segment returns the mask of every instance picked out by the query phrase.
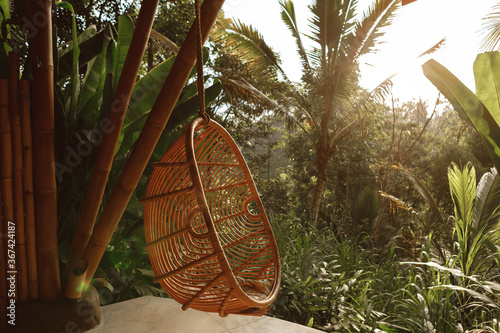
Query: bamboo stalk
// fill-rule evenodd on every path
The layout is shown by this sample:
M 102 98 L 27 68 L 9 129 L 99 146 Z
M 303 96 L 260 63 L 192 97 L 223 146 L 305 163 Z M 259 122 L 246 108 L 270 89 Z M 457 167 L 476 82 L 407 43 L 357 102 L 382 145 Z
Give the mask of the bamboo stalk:
M 65 293 L 66 297 L 70 299 L 79 299 L 81 296 L 85 288 L 85 278 L 87 270 L 88 264 L 86 260 L 82 258 L 73 265 L 73 268 L 70 273 L 71 278 L 66 286 Z
M 81 257 L 89 241 L 97 217 L 116 149 L 128 105 L 148 41 L 158 5 L 159 0 L 145 0 L 142 4 L 129 49 L 125 61 L 108 117 L 106 127 L 113 130 L 104 133 L 103 140 L 100 146 L 89 186 L 78 221 L 69 257 L 65 276 L 72 280 L 74 275 L 69 274 L 75 264 Z
M 33 128 L 34 172 L 34 180 L 35 214 L 37 225 L 37 250 L 39 289 L 39 295 L 41 300 L 54 300 L 61 294 L 61 285 L 60 281 L 57 239 L 57 189 L 55 173 L 54 134 L 54 118 L 53 43 L 52 39 L 51 0 L 28 0 L 28 9 L 32 23 L 35 28 L 29 34 L 33 73 L 32 100 Z
M 7 272 L 5 247 L 6 239 L 5 237 L 0 237 L 0 310 L 0 314 L 2 318 L 6 318 L 7 312 L 7 289 L 6 270 Z M 2 124 L 4 123 L 2 114 L 4 113 L 4 109 L 7 110 L 8 106 L 7 96 L 6 93 L 8 84 L 6 79 L 0 79 L 0 155 L 3 156 L 3 147 L 4 133 Z M 3 200 L 2 194 L 4 190 L 4 181 L 2 173 L 2 158 L 0 162 L 0 232 L 3 236 L 8 231 L 4 229 L 4 213 L 3 208 L 5 204 Z M 6 329 L 6 320 L 1 320 L 0 329 L 5 332 Z
M 30 85 L 28 80 L 21 80 L 19 87 L 19 106 L 21 115 L 22 142 L 23 146 L 23 185 L 24 197 L 25 219 L 26 242 L 28 277 L 29 299 L 38 299 L 38 272 L 37 265 L 36 242 L 35 210 L 33 190 L 33 158 L 31 128 L 30 101 Z
M 97 224 L 83 256 L 89 262 L 89 266 L 86 279 L 89 284 L 115 229 L 138 182 L 174 107 L 196 61 L 197 36 L 198 32 L 195 23 L 191 28 L 178 54 L 170 72 L 162 88 L 143 129 L 125 166 Z M 201 23 L 202 41 L 205 41 L 225 0 L 204 0 L 202 7 L 202 19 Z
M 23 186 L 23 178 L 22 141 L 20 114 L 18 104 L 19 59 L 17 52 L 9 52 L 9 105 L 11 118 L 12 140 L 13 178 L 13 187 L 14 221 L 15 225 L 16 259 L 18 286 L 17 294 L 20 301 L 28 300 L 28 278 L 27 269 L 26 246 L 24 215 Z
M 0 133 L 1 137 L 0 154 L 2 157 L 0 160 L 0 167 L 2 187 L 2 192 L 3 230 L 5 234 L 8 232 L 8 224 L 14 222 L 14 212 L 13 193 L 12 189 L 13 185 L 12 172 L 12 130 L 9 110 L 8 87 L 8 80 L 0 80 Z M 8 244 L 7 237 L 3 238 L 4 259 L 7 264 L 8 258 Z M 15 271 L 15 267 L 7 269 L 7 266 L 5 266 L 6 271 Z

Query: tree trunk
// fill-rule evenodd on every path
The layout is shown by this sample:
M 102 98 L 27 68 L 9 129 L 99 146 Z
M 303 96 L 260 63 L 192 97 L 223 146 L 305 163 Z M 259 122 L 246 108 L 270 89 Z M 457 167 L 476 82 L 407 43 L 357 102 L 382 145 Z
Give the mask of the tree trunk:
M 316 227 L 321 204 L 322 198 L 323 193 L 326 182 L 326 171 L 327 165 L 329 161 L 334 155 L 335 151 L 335 146 L 329 149 L 319 144 L 317 146 L 317 161 L 316 182 L 314 191 L 313 198 L 311 205 L 311 226 Z

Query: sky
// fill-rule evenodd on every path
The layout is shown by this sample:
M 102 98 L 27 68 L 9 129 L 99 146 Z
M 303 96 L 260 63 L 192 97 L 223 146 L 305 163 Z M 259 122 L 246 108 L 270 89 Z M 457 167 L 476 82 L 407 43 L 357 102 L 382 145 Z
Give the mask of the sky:
M 377 53 L 360 58 L 361 84 L 370 91 L 393 73 L 398 73 L 394 79 L 393 94 L 402 102 L 421 98 L 433 104 L 438 95 L 438 91 L 423 75 L 421 68 L 424 59 L 412 61 L 417 56 L 446 37 L 445 46 L 425 59 L 433 58 L 447 68 L 473 91 L 475 91 L 472 67 L 475 58 L 478 53 L 482 20 L 491 10 L 498 0 L 419 0 L 400 8 L 391 26 L 387 30 Z M 238 18 L 245 23 L 250 24 L 262 34 L 266 42 L 279 52 L 287 75 L 293 80 L 299 81 L 301 68 L 294 41 L 289 31 L 281 20 L 278 0 L 226 0 L 223 7 L 226 17 Z M 299 29 L 304 33 L 308 33 L 308 6 L 312 0 L 294 0 Z M 371 0 L 358 0 L 358 9 L 364 12 L 372 2 Z

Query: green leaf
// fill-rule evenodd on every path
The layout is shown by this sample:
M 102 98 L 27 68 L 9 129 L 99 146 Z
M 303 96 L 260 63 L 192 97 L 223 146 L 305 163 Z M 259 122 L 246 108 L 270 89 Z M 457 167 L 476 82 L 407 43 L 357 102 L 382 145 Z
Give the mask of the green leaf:
M 124 122 L 124 126 L 125 126 L 138 119 L 147 112 L 151 110 L 157 98 L 175 60 L 175 55 L 161 63 L 141 78 L 135 85 L 131 97 L 130 102 Z M 195 95 L 197 91 L 196 84 L 193 83 L 185 88 L 176 104 L 178 105 Z M 203 51 L 205 62 L 208 58 L 209 53 L 207 48 L 203 48 Z M 194 67 L 190 74 L 190 78 L 195 75 L 196 71 Z
M 88 63 L 86 74 L 84 78 L 79 100 L 77 111 L 79 120 L 83 122 L 83 128 L 87 129 L 94 128 L 97 120 L 103 116 L 99 113 L 105 110 L 102 105 L 103 95 L 106 80 L 109 79 L 111 74 L 106 72 L 107 68 L 107 50 L 111 49 L 109 42 L 111 40 L 105 40 L 105 43 L 109 45 L 108 47 L 103 47 L 103 51 L 98 56 Z
M 450 72 L 444 67 L 435 61 L 431 59 L 422 66 L 425 75 L 439 90 L 450 102 L 461 117 L 474 127 L 479 134 L 489 154 L 498 170 L 500 166 L 500 127 L 484 104 L 480 101 L 478 97 Z
M 454 162 L 448 169 L 448 175 L 450 191 L 455 207 L 455 217 L 468 225 L 473 226 L 474 212 L 476 196 L 476 182 L 475 169 L 471 163 L 467 163 L 465 167 L 461 170 Z
M 359 56 L 373 51 L 376 39 L 381 37 L 385 34 L 382 29 L 391 23 L 391 19 L 399 5 L 399 1 L 389 0 L 378 0 L 373 2 L 361 20 L 356 24 L 355 31 L 350 38 L 353 38 L 349 44 L 351 46 L 349 52 L 350 58 L 354 59 Z
M 93 96 L 102 94 L 102 89 L 104 85 L 104 81 L 106 76 L 106 63 L 107 57 L 108 47 L 112 39 L 110 36 L 104 35 L 103 38 L 103 43 L 101 52 L 87 64 L 87 70 L 84 77 L 79 100 L 79 107 L 82 108 Z
M 116 32 L 112 26 L 108 23 L 103 30 L 96 34 L 95 31 L 95 26 L 91 26 L 79 36 L 79 42 L 80 52 L 79 65 L 83 66 L 93 59 L 102 52 L 103 42 L 103 38 L 110 38 L 114 40 L 116 37 Z M 72 52 L 71 54 L 72 45 L 69 45 L 68 48 L 61 52 L 59 62 L 59 70 L 58 81 L 59 81 L 71 75 L 72 71 Z
M 215 40 L 218 42 L 224 42 L 229 50 L 240 58 L 243 63 L 248 63 L 250 72 L 261 75 L 265 73 L 269 75 L 274 75 L 276 69 L 285 74 L 280 65 L 280 61 L 278 56 L 273 50 L 265 41 L 263 37 L 253 26 L 245 24 L 238 20 L 234 21 L 230 19 L 219 20 L 218 25 L 214 31 Z
M 2 42 L 0 42 L 0 64 L 3 64 L 0 67 L 0 79 L 8 79 L 8 68 L 4 64 L 8 64 L 8 54 L 12 49 L 8 43 L 10 26 L 7 23 L 10 18 L 9 1 L 7 0 L 0 0 L 0 40 L 5 40 Z
M 156 146 L 155 152 L 160 151 L 164 153 L 171 143 L 169 139 L 167 134 L 186 121 L 186 120 L 195 115 L 199 108 L 197 94 L 189 96 L 191 97 L 174 108 L 161 137 Z M 149 114 L 149 110 L 137 118 L 124 127 L 123 136 L 120 147 L 117 153 L 117 156 L 121 156 L 127 153 L 130 149 L 144 126 L 145 123 Z M 216 81 L 213 85 L 205 90 L 205 101 L 207 106 L 219 95 L 222 89 L 220 82 Z M 153 99 L 157 99 L 155 95 Z
M 479 54 L 476 59 L 473 66 L 476 88 L 476 95 L 481 101 L 491 114 L 497 124 L 500 124 L 500 52 L 489 52 L 487 53 Z
M 72 52 L 72 62 L 71 87 L 71 97 L 69 110 L 67 110 L 68 118 L 70 123 L 70 127 L 74 127 L 76 123 L 76 110 L 80 88 L 79 65 L 80 50 L 79 46 L 75 13 L 73 8 L 71 4 L 65 1 L 57 2 L 55 4 L 60 7 L 70 11 L 72 14 L 72 41 L 73 45 Z
M 475 298 L 487 305 L 495 308 L 499 308 L 498 304 L 497 304 L 488 297 L 487 297 L 485 293 L 481 293 L 471 289 L 462 287 L 461 286 L 451 285 L 441 285 L 437 286 L 429 287 L 430 290 L 451 290 L 455 291 L 466 292 L 468 293 Z
M 474 224 L 474 228 L 481 228 L 485 225 L 489 225 L 488 231 L 493 227 L 497 227 L 500 217 L 500 178 L 496 169 L 492 168 L 490 172 L 485 173 L 477 186 L 477 198 L 475 211 Z
M 299 32 L 296 18 L 294 5 L 293 1 L 289 0 L 280 0 L 279 2 L 281 9 L 281 18 L 282 20 L 291 32 L 293 37 L 295 38 L 299 55 L 305 68 L 309 68 L 309 62 L 306 50 L 301 39 L 300 32 Z
M 134 29 L 134 24 L 130 16 L 123 15 L 118 18 L 118 33 L 117 50 L 115 66 L 114 71 L 113 70 L 114 76 L 113 89 L 115 92 L 119 80 L 132 38 L 133 33 Z
M 124 121 L 124 128 L 119 139 L 117 156 L 121 156 L 127 152 L 135 141 L 143 127 L 149 114 L 157 98 L 175 60 L 175 56 L 166 60 L 157 66 L 138 81 L 134 87 L 126 117 Z M 195 114 L 198 109 L 198 99 L 192 100 L 197 93 L 196 82 L 185 87 L 169 119 L 164 132 L 169 132 Z M 220 94 L 221 88 L 219 80 L 215 80 L 214 85 L 205 91 L 205 97 L 207 106 Z M 164 149 L 170 145 L 161 138 L 156 147 L 164 147 Z M 204 59 L 208 59 L 208 49 L 204 47 Z M 197 68 L 193 68 L 190 74 L 190 77 L 194 76 Z
M 149 72 L 138 81 L 135 85 L 130 99 L 130 103 L 128 108 L 126 117 L 124 121 L 124 126 L 125 126 L 138 119 L 152 108 L 169 72 L 175 60 L 175 56 L 164 61 Z

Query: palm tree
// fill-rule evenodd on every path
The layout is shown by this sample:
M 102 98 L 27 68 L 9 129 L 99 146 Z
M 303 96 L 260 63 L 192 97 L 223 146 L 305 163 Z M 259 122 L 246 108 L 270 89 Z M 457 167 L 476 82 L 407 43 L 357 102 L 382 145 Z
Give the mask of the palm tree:
M 357 0 L 314 0 L 309 7 L 311 16 L 309 20 L 310 33 L 306 36 L 299 31 L 293 0 L 280 0 L 282 22 L 286 24 L 295 40 L 298 53 L 302 62 L 303 83 L 300 87 L 289 79 L 281 66 L 278 56 L 255 29 L 238 21 L 221 20 L 214 40 L 222 43 L 224 47 L 239 55 L 243 62 L 247 63 L 252 74 L 279 77 L 288 84 L 288 90 L 270 97 L 281 105 L 280 110 L 286 110 L 287 115 L 293 117 L 299 125 L 305 121 L 311 126 L 300 126 L 310 140 L 316 153 L 316 182 L 310 209 L 312 225 L 316 225 L 322 197 L 327 179 L 326 172 L 328 163 L 335 155 L 338 145 L 360 123 L 362 111 L 368 104 L 366 98 L 360 98 L 362 92 L 358 85 L 358 62 L 359 57 L 374 50 L 375 39 L 381 35 L 380 28 L 390 23 L 390 18 L 398 6 L 399 0 L 377 0 L 361 15 L 357 15 Z M 311 46 L 307 48 L 302 39 L 303 35 L 308 38 Z

